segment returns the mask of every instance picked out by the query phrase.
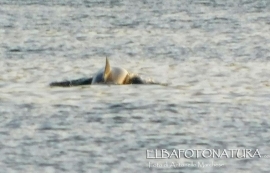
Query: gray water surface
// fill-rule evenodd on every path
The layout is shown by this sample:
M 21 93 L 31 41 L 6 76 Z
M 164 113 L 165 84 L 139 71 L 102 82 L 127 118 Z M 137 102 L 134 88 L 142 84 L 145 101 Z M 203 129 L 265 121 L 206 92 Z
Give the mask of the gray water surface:
M 203 172 L 266 173 L 270 172 L 269 161 L 266 157 L 245 159 L 229 158 L 168 159 L 156 160 L 146 159 L 146 150 L 159 149 L 258 149 L 262 155 L 270 155 L 270 135 L 269 131 L 270 93 L 269 72 L 270 44 L 270 1 L 266 0 L 189 0 L 143 0 L 133 1 L 129 0 L 43 1 L 8 1 L 0 0 L 0 168 L 0 172 L 46 172 L 50 173 L 116 172 L 140 173 L 147 172 L 176 172 L 199 173 Z M 120 66 L 140 75 L 168 85 L 89 86 L 66 88 L 51 88 L 47 85 L 53 81 L 69 80 L 84 77 L 89 77 L 105 65 L 105 56 L 109 58 L 112 66 Z M 196 162 L 224 164 L 220 167 L 211 166 L 203 168 L 199 167 L 156 168 L 148 166 L 150 161 L 154 163 L 177 162 L 182 164 Z

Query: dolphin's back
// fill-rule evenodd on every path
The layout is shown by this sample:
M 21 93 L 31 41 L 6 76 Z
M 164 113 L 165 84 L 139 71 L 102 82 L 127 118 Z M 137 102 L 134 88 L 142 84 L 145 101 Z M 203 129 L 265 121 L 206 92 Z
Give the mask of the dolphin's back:
M 102 69 L 98 71 L 93 77 L 91 84 L 104 83 L 104 79 L 103 74 L 104 69 Z
M 122 68 L 118 67 L 112 67 L 110 77 L 109 75 L 109 80 L 112 80 L 110 81 L 116 84 L 124 84 L 125 80 L 126 79 L 128 75 L 128 71 Z
M 104 75 L 103 77 L 104 72 L 104 68 L 98 71 L 94 77 L 93 76 L 92 84 L 103 83 L 107 83 L 120 84 L 124 84 L 125 82 L 126 77 L 127 79 L 128 74 L 127 70 L 124 69 L 119 67 L 111 67 L 109 76 L 108 77 L 106 81 L 104 79 Z

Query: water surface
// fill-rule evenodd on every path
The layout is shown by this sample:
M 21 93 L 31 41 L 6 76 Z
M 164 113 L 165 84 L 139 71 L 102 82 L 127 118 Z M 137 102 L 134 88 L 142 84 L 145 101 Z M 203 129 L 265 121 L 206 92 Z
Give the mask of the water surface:
M 146 149 L 181 149 L 204 148 L 234 149 L 243 148 L 258 149 L 263 154 L 269 154 L 269 111 L 269 88 L 270 6 L 269 1 L 263 0 L 257 1 L 253 0 L 203 1 L 172 0 L 166 1 L 157 0 L 125 1 L 118 0 L 60 1 L 56 2 L 46 1 L 1 1 L 0 5 L 0 124 L 0 160 L 1 172 L 131 172 L 187 172 L 191 173 L 204 172 L 250 172 L 254 173 L 269 172 L 269 158 L 237 159 L 204 159 L 146 160 Z M 51 88 L 47 85 L 53 81 L 67 80 L 91 76 L 104 65 L 106 56 L 110 58 L 111 65 L 124 67 L 130 71 L 169 85 L 140 86 L 136 85 L 122 86 L 90 86 L 67 88 Z M 149 162 L 178 162 L 183 164 L 200 161 L 207 163 L 213 161 L 225 166 L 204 168 L 194 167 L 162 168 L 149 168 Z

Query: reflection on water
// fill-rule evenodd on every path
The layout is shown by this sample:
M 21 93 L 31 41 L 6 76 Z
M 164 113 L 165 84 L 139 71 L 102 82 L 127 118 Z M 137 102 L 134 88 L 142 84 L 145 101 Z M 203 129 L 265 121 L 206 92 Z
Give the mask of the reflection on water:
M 207 163 L 212 161 L 225 166 L 201 168 L 197 167 L 159 168 L 148 168 L 149 162 L 146 158 L 146 149 L 175 149 L 203 148 L 235 149 L 240 148 L 259 149 L 262 154 L 268 154 L 269 146 L 269 78 L 270 74 L 268 65 L 270 40 L 269 29 L 269 1 L 192 1 L 114 1 L 78 1 L 53 3 L 48 1 L 19 1 L 20 5 L 7 1 L 1 2 L 0 35 L 0 90 L 0 166 L 4 172 L 187 172 L 226 172 L 230 171 L 243 172 L 269 172 L 268 159 L 200 159 L 195 160 L 182 158 L 175 161 L 183 164 L 200 161 Z M 150 78 L 169 85 L 89 86 L 66 88 L 51 88 L 47 86 L 51 81 L 67 80 L 90 76 L 103 66 L 107 55 L 112 65 L 123 67 L 146 78 Z M 170 161 L 174 160 L 157 160 L 157 162 Z

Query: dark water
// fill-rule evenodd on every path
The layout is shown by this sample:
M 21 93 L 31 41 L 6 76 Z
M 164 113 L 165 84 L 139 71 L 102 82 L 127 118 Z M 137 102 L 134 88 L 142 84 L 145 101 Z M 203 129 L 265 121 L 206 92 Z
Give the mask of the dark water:
M 226 158 L 170 159 L 154 160 L 146 159 L 146 149 L 258 149 L 262 155 L 269 155 L 269 127 L 270 85 L 269 81 L 270 13 L 270 1 L 264 0 L 210 0 L 199 1 L 175 0 L 162 1 L 158 0 L 124 1 L 117 0 L 105 1 L 5 1 L 1 0 L 0 5 L 0 155 L 0 172 L 125 172 L 182 172 L 195 173 L 207 172 L 268 173 L 270 170 L 267 156 L 260 158 Z M 90 76 L 104 65 L 107 55 L 113 66 L 121 66 L 144 77 L 168 84 L 168 86 L 92 86 L 68 88 L 51 88 L 47 85 L 53 81 L 86 77 Z M 194 167 L 149 168 L 149 162 L 154 163 L 176 162 L 183 164 L 202 162 L 208 164 L 213 162 L 224 166 Z

